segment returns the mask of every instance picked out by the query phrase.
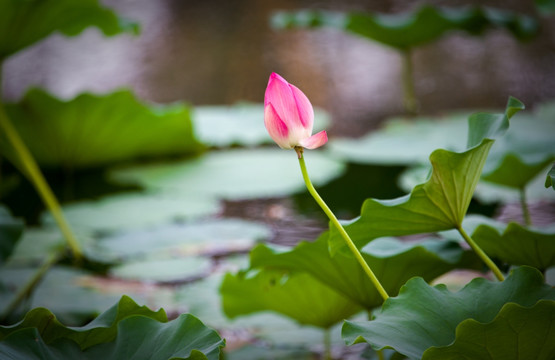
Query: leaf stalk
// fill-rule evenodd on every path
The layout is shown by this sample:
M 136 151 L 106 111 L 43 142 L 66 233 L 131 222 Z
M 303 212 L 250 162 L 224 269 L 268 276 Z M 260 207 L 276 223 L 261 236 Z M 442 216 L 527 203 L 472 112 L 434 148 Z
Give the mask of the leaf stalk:
M 488 256 L 474 241 L 466 232 L 460 225 L 456 228 L 467 243 L 472 249 L 482 260 L 491 270 L 499 281 L 504 281 L 504 277 L 502 273 L 495 263 L 491 260 Z
M 63 214 L 61 207 L 58 201 L 43 175 L 37 163 L 10 121 L 4 109 L 2 102 L 0 100 L 0 127 L 6 138 L 13 148 L 24 173 L 29 179 L 37 191 L 54 218 L 72 252 L 75 259 L 79 261 L 82 257 L 82 251 L 76 238 Z

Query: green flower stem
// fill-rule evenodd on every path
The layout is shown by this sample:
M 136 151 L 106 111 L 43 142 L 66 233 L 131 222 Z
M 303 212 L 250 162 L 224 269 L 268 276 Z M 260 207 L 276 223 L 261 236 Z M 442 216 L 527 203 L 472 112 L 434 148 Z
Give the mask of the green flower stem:
M 59 203 L 45 179 L 39 167 L 28 149 L 11 123 L 4 110 L 2 103 L 0 101 L 0 130 L 4 133 L 6 138 L 15 151 L 16 157 L 17 155 L 24 172 L 28 177 L 34 186 L 56 221 L 68 244 L 76 260 L 80 260 L 82 256 L 81 248 L 63 214 Z
M 504 277 L 501 271 L 496 265 L 488 256 L 474 241 L 464 230 L 462 226 L 458 226 L 457 229 L 461 235 L 468 244 L 472 249 L 482 260 L 491 270 L 499 281 L 503 281 Z
M 58 262 L 60 255 L 59 253 L 55 253 L 50 256 L 44 263 L 27 282 L 21 287 L 7 307 L 5 308 L 0 317 L 2 320 L 6 320 L 7 317 L 14 312 L 22 301 L 29 296 L 30 296 L 33 290 L 40 282 L 46 274 L 51 267 Z
M 519 189 L 520 196 L 520 200 L 524 221 L 526 226 L 530 226 L 533 224 L 532 223 L 526 199 L 525 188 L 523 187 Z
M 358 249 L 333 213 L 317 192 L 311 182 L 307 172 L 303 154 L 303 147 L 295 147 L 295 151 L 297 152 L 303 178 L 309 192 L 337 229 L 361 266 L 384 300 L 388 300 L 389 296 L 371 269 L 362 256 Z
M 402 60 L 402 75 L 403 95 L 403 99 L 404 105 L 406 112 L 410 115 L 416 115 L 418 112 L 419 105 L 415 95 L 414 80 L 413 68 L 410 48 L 401 52 Z

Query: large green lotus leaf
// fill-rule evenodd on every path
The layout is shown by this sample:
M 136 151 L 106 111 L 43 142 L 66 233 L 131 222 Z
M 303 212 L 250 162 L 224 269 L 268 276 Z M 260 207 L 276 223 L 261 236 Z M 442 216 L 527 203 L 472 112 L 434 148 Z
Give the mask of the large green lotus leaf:
M 20 238 L 23 231 L 24 225 L 23 221 L 21 219 L 17 219 L 12 216 L 6 207 L 0 205 L 0 265 L 2 265 L 10 256 L 14 250 L 18 241 Z
M 202 147 L 194 136 L 188 108 L 183 105 L 147 105 L 141 102 L 129 91 L 124 90 L 105 95 L 82 94 L 75 98 L 67 101 L 58 99 L 41 90 L 33 89 L 18 103 L 6 104 L 6 110 L 16 129 L 39 164 L 48 167 L 63 167 L 70 168 L 99 166 L 125 160 L 166 155 L 197 153 Z M 14 156 L 6 140 L 0 137 L 0 150 L 13 160 Z
M 45 307 L 56 313 L 59 319 L 66 323 L 77 324 L 86 319 L 107 309 L 120 298 L 122 294 L 107 294 L 101 289 L 96 289 L 87 285 L 88 280 L 93 274 L 82 270 L 73 269 L 61 266 L 55 266 L 48 271 L 29 299 L 25 304 L 31 307 Z M 4 309 L 19 289 L 23 285 L 37 272 L 39 266 L 18 268 L 6 266 L 0 269 L 0 278 L 3 286 L 10 290 L 8 294 L 3 294 L 0 298 L 0 309 Z
M 161 191 L 171 194 L 180 194 L 216 197 L 230 199 L 240 199 L 284 196 L 301 190 L 305 187 L 296 156 L 295 151 L 286 151 L 277 149 L 241 149 L 211 152 L 202 157 L 188 161 L 156 164 L 123 168 L 111 171 L 110 175 L 111 179 L 120 183 L 140 185 L 152 190 Z M 342 174 L 345 168 L 343 163 L 329 158 L 316 151 L 305 153 L 308 170 L 315 185 L 321 185 Z
M 277 28 L 306 28 L 329 27 L 347 31 L 398 49 L 406 49 L 433 41 L 450 31 L 463 31 L 475 35 L 482 34 L 487 28 L 496 27 L 506 28 L 516 37 L 520 39 L 526 39 L 536 35 L 538 28 L 538 23 L 534 18 L 506 11 L 482 7 L 439 8 L 428 5 L 424 5 L 411 12 L 396 14 L 358 13 L 343 13 L 327 11 L 309 10 L 276 13 L 272 19 L 273 26 Z
M 541 300 L 536 304 L 529 308 L 512 303 L 506 304 L 491 323 L 484 324 L 472 319 L 465 320 L 457 327 L 456 338 L 453 344 L 445 347 L 433 347 L 424 352 L 423 359 L 429 360 L 436 359 L 446 360 L 465 359 L 526 359 L 547 360 L 555 358 L 555 329 L 553 325 L 555 317 L 555 301 Z
M 487 225 L 481 225 L 476 228 L 472 235 L 475 242 L 491 257 L 496 258 L 513 265 L 527 265 L 535 267 L 543 271 L 550 267 L 555 265 L 555 226 L 544 229 L 529 229 L 514 222 L 504 226 L 500 231 L 498 227 Z
M 309 273 L 315 278 L 367 309 L 371 309 L 381 304 L 383 300 L 359 264 L 354 257 L 338 254 L 332 257 L 329 252 L 327 243 L 328 233 L 324 233 L 314 242 L 302 242 L 293 249 L 284 251 L 270 248 L 265 245 L 259 245 L 251 251 L 251 267 L 256 268 L 276 268 Z M 414 276 L 421 276 L 429 281 L 455 268 L 468 266 L 475 267 L 477 263 L 472 253 L 467 253 L 455 242 L 431 241 L 410 243 L 406 243 L 390 238 L 382 238 L 374 241 L 363 248 L 362 254 L 365 259 L 389 294 L 394 295 L 407 280 Z
M 147 256 L 151 257 L 175 255 L 185 256 L 202 255 L 220 255 L 240 251 L 248 251 L 257 241 L 270 238 L 271 232 L 269 228 L 261 224 L 238 219 L 215 219 L 181 224 L 172 224 L 139 231 L 129 231 L 109 236 L 102 237 L 94 241 L 89 248 L 89 253 L 94 253 L 94 257 L 108 261 L 117 261 Z
M 328 328 L 362 310 L 360 307 L 345 297 L 313 277 L 310 274 L 267 269 L 263 269 L 259 271 L 241 272 L 234 275 L 229 273 L 225 276 L 220 289 L 222 300 L 223 311 L 230 318 L 262 311 L 273 311 L 287 316 L 300 323 L 324 328 Z
M 432 347 L 448 346 L 455 340 L 458 326 L 468 318 L 484 324 L 493 321 L 505 304 L 512 303 L 531 308 L 540 299 L 555 300 L 555 289 L 545 284 L 542 275 L 538 270 L 528 267 L 516 268 L 503 282 L 492 282 L 482 278 L 475 279 L 457 293 L 449 292 L 444 285 L 430 286 L 421 278 L 410 279 L 396 297 L 387 300 L 380 311 L 376 312 L 373 320 L 361 322 L 345 322 L 342 332 L 343 338 L 349 343 L 366 341 L 375 349 L 390 347 L 412 359 L 420 359 L 426 350 Z M 505 337 L 487 340 L 506 343 Z
M 196 134 L 200 141 L 206 144 L 217 147 L 225 147 L 236 145 L 253 146 L 272 142 L 263 123 L 264 106 L 261 104 L 240 103 L 232 106 L 217 105 L 207 106 L 195 106 L 192 116 Z M 328 113 L 321 109 L 315 108 L 314 132 L 322 130 L 328 126 L 330 122 Z
M 124 21 L 109 9 L 101 6 L 98 0 L 1 0 L 0 5 L 0 60 L 38 41 L 56 31 L 68 36 L 75 36 L 89 26 L 95 26 L 108 36 L 131 30 L 137 34 L 139 26 Z
M 396 199 L 388 200 L 367 199 L 363 204 L 360 217 L 344 227 L 359 248 L 374 239 L 385 236 L 398 236 L 447 230 L 461 225 L 471 200 L 490 149 L 495 139 L 505 133 L 509 126 L 509 120 L 517 112 L 523 109 L 524 105 L 517 99 L 510 97 L 504 114 L 477 113 L 469 117 L 468 143 L 469 149 L 463 152 L 454 152 L 441 149 L 435 150 L 430 156 L 432 172 L 428 181 L 415 187 L 410 194 Z M 333 255 L 346 245 L 335 227 L 331 226 L 330 249 Z
M 423 163 L 427 161 L 431 152 L 439 148 L 460 151 L 465 150 L 466 139 L 459 135 L 467 131 L 467 114 L 455 114 L 447 117 L 438 118 L 420 117 L 413 119 L 394 118 L 386 121 L 383 128 L 357 139 L 335 139 L 330 141 L 329 150 L 333 155 L 350 162 L 357 163 L 393 165 L 413 165 L 417 163 Z
M 27 328 L 37 328 L 42 335 L 42 339 L 47 343 L 50 343 L 61 338 L 65 338 L 75 341 L 83 349 L 106 342 L 114 341 L 117 333 L 118 322 L 130 316 L 139 315 L 151 318 L 161 322 L 167 322 L 167 316 L 163 309 L 154 312 L 145 306 L 139 306 L 130 297 L 124 296 L 115 304 L 110 306 L 92 321 L 86 325 L 81 327 L 67 327 L 60 322 L 56 316 L 49 309 L 42 307 L 38 307 L 28 312 L 22 320 L 15 324 L 7 326 L 0 325 L 0 341 L 4 340 L 5 337 L 19 330 Z
M 68 221 L 74 230 L 90 234 L 111 234 L 125 231 L 146 229 L 161 225 L 179 221 L 189 220 L 217 213 L 220 207 L 218 202 L 214 197 L 206 196 L 198 196 L 193 192 L 183 196 L 171 196 L 171 194 L 164 194 L 147 192 L 127 193 L 107 196 L 95 201 L 83 201 L 64 205 L 62 209 Z M 45 212 L 42 217 L 42 221 L 47 225 L 54 225 L 55 221 L 49 212 Z
M 151 359 L 204 359 L 217 360 L 225 342 L 214 330 L 208 328 L 192 315 L 184 314 L 169 323 L 162 309 L 157 314 L 145 308 L 140 308 L 129 298 L 123 297 L 118 306 L 117 318 L 110 314 L 111 322 L 99 321 L 105 313 L 86 326 L 79 328 L 71 328 L 61 325 L 48 309 L 36 309 L 29 313 L 31 318 L 26 326 L 17 326 L 10 329 L 0 343 L 0 354 L 12 358 L 39 359 Z

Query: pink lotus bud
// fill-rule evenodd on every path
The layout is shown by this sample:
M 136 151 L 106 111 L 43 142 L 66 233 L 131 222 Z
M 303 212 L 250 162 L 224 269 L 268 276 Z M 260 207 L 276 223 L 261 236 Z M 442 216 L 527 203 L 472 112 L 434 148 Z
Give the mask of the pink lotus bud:
M 323 131 L 311 136 L 313 127 L 314 117 L 314 113 L 313 108 L 310 102 L 303 92 L 293 85 L 289 84 L 285 79 L 276 73 L 272 73 L 269 79 L 265 94 L 264 105 L 264 120 L 267 131 L 273 140 L 283 149 L 290 149 L 299 146 L 310 149 L 314 149 L 324 145 L 327 141 L 327 133 Z

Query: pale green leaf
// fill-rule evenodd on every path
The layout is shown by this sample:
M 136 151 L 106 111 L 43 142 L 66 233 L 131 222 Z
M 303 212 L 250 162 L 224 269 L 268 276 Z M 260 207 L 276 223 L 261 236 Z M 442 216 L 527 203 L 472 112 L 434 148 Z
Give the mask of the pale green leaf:
M 297 272 L 305 272 L 337 291 L 368 310 L 380 305 L 383 300 L 359 264 L 354 257 L 338 254 L 332 257 L 329 252 L 327 242 L 328 233 L 325 233 L 314 242 L 302 242 L 293 249 L 288 251 L 269 248 L 265 245 L 259 245 L 251 251 L 251 266 L 255 268 L 275 268 Z M 385 238 L 373 241 L 362 249 L 362 255 L 389 294 L 394 296 L 406 281 L 414 276 L 421 276 L 430 281 L 448 271 L 458 267 L 476 266 L 476 260 L 473 254 L 465 253 L 456 242 L 433 241 L 410 243 L 404 243 L 395 239 Z
M 151 359 L 155 358 L 174 359 L 204 359 L 217 360 L 225 343 L 215 331 L 206 327 L 194 316 L 186 314 L 180 315 L 177 319 L 168 322 L 163 310 L 154 312 L 145 307 L 140 307 L 129 298 L 124 296 L 119 303 L 83 327 L 67 327 L 61 324 L 49 310 L 42 308 L 35 309 L 28 313 L 23 321 L 10 327 L 0 327 L 1 340 L 0 345 L 0 355 L 9 358 L 44 359 Z
M 106 196 L 94 201 L 83 201 L 66 204 L 62 208 L 67 219 L 74 230 L 87 234 L 100 234 L 104 235 L 136 230 L 147 229 L 174 222 L 181 222 L 217 213 L 220 206 L 218 200 L 209 196 L 199 196 L 192 191 L 188 196 L 179 196 L 149 192 L 133 193 L 124 193 Z M 49 212 L 45 212 L 42 217 L 43 224 L 54 225 L 55 221 Z
M 360 311 L 362 308 L 307 273 L 287 272 L 276 270 L 263 269 L 259 271 L 241 272 L 235 275 L 228 273 L 223 280 L 220 290 L 222 297 L 223 312 L 230 318 L 262 311 L 273 311 L 287 316 L 300 323 L 324 328 L 328 328 Z
M 223 151 L 214 151 L 191 161 L 171 162 L 116 169 L 110 172 L 110 178 L 119 183 L 141 185 L 150 190 L 163 192 L 172 196 L 182 195 L 193 196 L 204 196 L 231 199 L 246 199 L 283 196 L 303 190 L 305 186 L 303 181 L 295 152 L 282 150 L 276 147 L 276 149 L 242 149 Z M 341 175 L 345 168 L 344 164 L 316 151 L 304 152 L 311 178 L 315 185 L 321 185 Z

